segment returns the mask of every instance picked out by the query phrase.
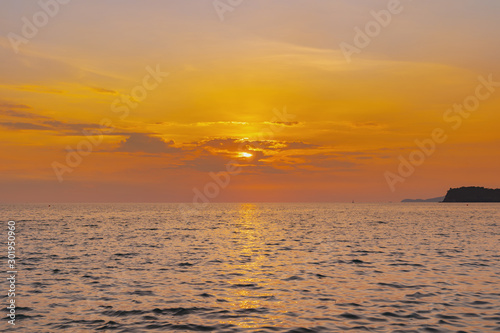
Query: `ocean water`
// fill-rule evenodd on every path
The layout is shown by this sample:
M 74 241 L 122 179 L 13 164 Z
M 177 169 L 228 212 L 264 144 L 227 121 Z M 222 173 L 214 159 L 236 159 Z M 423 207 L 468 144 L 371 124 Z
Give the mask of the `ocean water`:
M 9 218 L 16 221 L 17 268 L 16 295 L 17 313 L 15 329 L 3 319 L 1 328 L 3 332 L 278 332 L 500 332 L 500 204 L 330 204 L 214 204 L 185 221 L 176 204 L 52 204 L 1 205 L 5 236 Z M 3 284 L 2 298 L 7 306 L 7 283 Z

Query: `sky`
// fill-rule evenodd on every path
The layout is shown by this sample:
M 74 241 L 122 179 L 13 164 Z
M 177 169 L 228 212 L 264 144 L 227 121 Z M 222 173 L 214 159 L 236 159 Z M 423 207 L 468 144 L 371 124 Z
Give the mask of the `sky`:
M 105 0 L 50 0 L 30 1 L 8 0 L 0 2 L 0 189 L 0 202 L 352 202 L 396 202 L 406 198 L 427 198 L 443 196 L 450 187 L 471 186 L 500 187 L 500 130 L 500 44 L 498 40 L 500 4 L 497 0 L 390 1 L 366 0 L 188 0 Z

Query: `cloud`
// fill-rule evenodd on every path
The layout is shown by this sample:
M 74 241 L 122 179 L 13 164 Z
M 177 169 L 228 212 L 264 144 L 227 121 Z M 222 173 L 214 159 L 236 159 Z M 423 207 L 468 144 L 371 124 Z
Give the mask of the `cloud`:
M 317 148 L 320 146 L 303 142 L 287 142 L 285 143 L 286 147 L 281 150 L 289 149 L 287 150 L 296 149 L 310 149 Z
M 0 115 L 8 117 L 22 118 L 35 119 L 51 119 L 48 117 L 44 116 L 25 111 L 31 109 L 31 107 L 27 105 L 1 100 L 0 101 Z
M 16 110 L 9 110 L 11 109 L 4 110 L 0 109 L 0 115 L 3 115 L 9 117 L 23 118 L 34 119 L 52 119 L 49 117 L 43 116 L 28 112 Z
M 55 120 L 54 118 L 26 111 L 32 109 L 31 107 L 27 105 L 9 102 L 0 100 L 0 115 L 10 119 L 7 121 L 0 122 L 0 127 L 12 130 L 27 130 L 50 131 L 54 131 L 64 135 L 83 135 L 82 130 L 98 129 L 102 129 L 102 125 L 91 123 L 72 123 Z
M 31 109 L 31 107 L 23 104 L 14 103 L 0 100 L 0 109 Z
M 290 122 L 286 122 L 278 121 L 276 122 L 272 122 L 273 124 L 277 124 L 285 126 L 295 126 L 300 124 L 300 123 L 296 121 Z
M 66 131 L 66 134 L 83 134 L 81 133 L 83 130 L 94 129 L 100 129 L 101 125 L 96 124 L 92 123 L 70 123 L 54 120 L 50 120 L 41 122 L 45 125 L 51 126 L 53 130 Z
M 51 128 L 41 125 L 23 122 L 1 122 L 0 125 L 1 126 L 8 129 L 17 130 L 51 130 Z
M 170 140 L 171 141 L 166 142 L 161 138 L 150 134 L 138 133 L 131 133 L 127 139 L 121 142 L 119 147 L 113 151 L 120 152 L 129 152 L 134 153 L 138 152 L 147 153 L 157 154 L 168 153 L 174 153 L 182 151 L 182 149 L 174 147 L 174 141 Z
M 0 127 L 13 130 L 27 130 L 50 131 L 58 132 L 63 135 L 83 135 L 83 130 L 102 129 L 102 125 L 91 123 L 70 123 L 54 120 L 52 118 L 25 112 L 21 112 L 10 110 L 6 110 L 4 111 L 0 110 L 0 114 L 4 114 L 13 117 L 32 119 L 32 122 L 20 121 L 0 122 Z
M 286 173 L 285 169 L 290 170 L 296 169 L 288 159 L 284 158 L 277 158 L 277 154 L 286 154 L 288 150 L 296 150 L 313 148 L 318 146 L 302 142 L 291 142 L 272 140 L 244 140 L 233 138 L 215 138 L 189 144 L 190 148 L 185 150 L 187 154 L 183 160 L 181 166 L 175 167 L 187 167 L 204 172 L 216 172 L 226 170 L 227 165 L 235 161 L 243 169 L 243 173 L 248 174 L 271 173 Z M 239 154 L 245 152 L 252 154 L 252 157 L 246 157 Z
M 218 138 L 204 141 L 198 144 L 201 147 L 207 147 L 219 150 L 234 151 L 260 150 L 265 151 L 282 151 L 294 149 L 306 149 L 318 147 L 319 146 L 303 142 L 293 142 L 273 140 L 243 140 L 235 138 Z
M 118 92 L 114 90 L 107 89 L 99 87 L 89 87 L 93 90 L 99 93 L 110 94 L 118 94 Z

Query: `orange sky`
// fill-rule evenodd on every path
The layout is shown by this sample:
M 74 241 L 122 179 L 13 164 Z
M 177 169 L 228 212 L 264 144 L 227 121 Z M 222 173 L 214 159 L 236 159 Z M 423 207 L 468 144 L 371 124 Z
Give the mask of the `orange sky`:
M 52 7 L 52 15 L 27 39 L 25 25 L 44 10 L 35 2 L 9 0 L 0 2 L 0 149 L 3 158 L 0 166 L 1 202 L 188 202 L 230 166 L 240 171 L 229 175 L 229 185 L 219 188 L 210 202 L 245 201 L 398 201 L 405 198 L 425 198 L 445 195 L 447 188 L 465 185 L 500 187 L 500 132 L 500 45 L 498 41 L 500 2 L 491 0 L 473 2 L 462 0 L 400 2 L 401 11 L 348 63 L 341 48 L 341 42 L 354 45 L 355 27 L 363 28 L 374 19 L 371 11 L 387 10 L 389 1 L 267 0 L 247 0 L 224 13 L 222 22 L 211 0 L 187 1 L 74 1 Z M 386 180 L 387 171 L 398 176 L 399 155 L 407 159 L 417 148 L 415 140 L 428 140 L 434 128 L 442 128 L 447 136 L 413 173 L 391 187 Z M 467 117 L 452 110 L 444 120 L 447 110 L 476 94 L 481 77 L 498 83 L 480 89 L 486 96 Z M 461 123 L 453 129 L 459 116 Z M 101 127 L 102 122 L 114 129 Z

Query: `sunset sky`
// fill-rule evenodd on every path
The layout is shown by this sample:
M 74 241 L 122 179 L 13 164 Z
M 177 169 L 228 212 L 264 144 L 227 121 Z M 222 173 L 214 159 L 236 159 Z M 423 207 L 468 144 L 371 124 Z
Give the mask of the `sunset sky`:
M 0 166 L 1 202 L 191 202 L 195 193 L 214 180 L 209 174 L 223 172 L 230 165 L 240 168 L 240 173 L 230 175 L 230 182 L 210 202 L 259 202 L 263 201 L 348 202 L 400 201 L 405 198 L 428 198 L 444 195 L 449 187 L 470 186 L 500 187 L 500 42 L 500 2 L 496 0 L 401 0 L 400 13 L 392 15 L 390 23 L 348 62 L 339 46 L 343 43 L 354 44 L 355 30 L 374 20 L 371 11 L 387 10 L 389 1 L 359 0 L 247 0 L 223 13 L 222 21 L 212 0 L 133 1 L 129 0 L 73 0 L 60 6 L 30 38 L 23 37 L 24 24 L 43 17 L 38 1 L 0 1 L 0 150 L 3 158 Z M 442 128 L 448 137 L 416 170 L 392 191 L 385 178 L 386 171 L 398 174 L 399 156 L 406 158 L 417 148 L 415 141 L 429 139 L 434 129 Z M 492 79 L 499 84 L 457 128 L 442 118 L 446 111 L 476 93 L 480 77 Z M 82 162 L 70 167 L 67 159 L 79 153 Z M 53 165 L 71 168 L 58 179 Z M 13 48 L 13 34 L 26 39 Z M 72 151 L 90 145 L 92 153 Z M 147 76 L 153 71 L 162 73 L 156 79 Z M 101 127 L 102 123 L 112 126 L 113 130 Z M 134 92 L 141 100 L 130 98 Z

